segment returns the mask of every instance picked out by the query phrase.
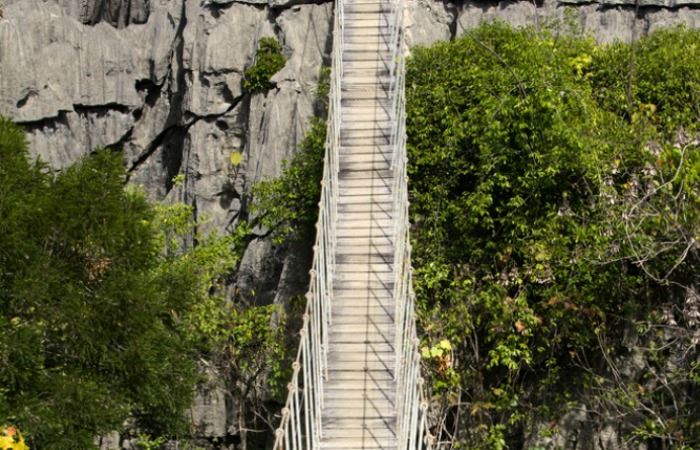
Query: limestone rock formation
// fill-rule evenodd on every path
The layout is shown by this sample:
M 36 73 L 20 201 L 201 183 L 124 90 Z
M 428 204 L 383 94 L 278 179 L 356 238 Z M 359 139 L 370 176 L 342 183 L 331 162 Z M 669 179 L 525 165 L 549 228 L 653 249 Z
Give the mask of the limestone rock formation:
M 545 0 L 541 2 L 515 1 L 505 0 L 494 2 L 467 0 L 457 15 L 456 33 L 461 34 L 464 30 L 475 27 L 481 22 L 499 20 L 518 26 L 547 27 L 565 32 L 579 33 L 592 36 L 601 42 L 610 43 L 619 40 L 628 42 L 661 27 L 684 25 L 690 28 L 700 26 L 700 12 L 697 8 L 700 3 L 696 0 L 683 0 L 679 2 L 662 0 L 641 0 L 638 11 L 633 0 L 612 0 L 590 1 L 568 0 Z
M 118 28 L 122 28 L 131 24 L 141 24 L 146 23 L 149 18 L 150 8 L 150 0 L 55 0 L 64 12 L 84 24 L 93 25 L 104 21 Z M 5 0 L 5 4 L 9 6 L 13 3 L 24 3 L 24 0 Z
M 314 107 L 314 89 L 331 44 L 329 28 L 333 4 L 299 5 L 279 10 L 231 1 L 207 2 L 176 0 L 146 1 L 58 1 L 24 0 L 6 2 L 0 28 L 0 113 L 11 117 L 26 128 L 32 152 L 57 169 L 69 165 L 96 147 L 105 146 L 123 149 L 132 182 L 143 185 L 153 198 L 184 201 L 195 206 L 197 213 L 211 217 L 210 227 L 225 231 L 234 225 L 241 206 L 240 200 L 253 181 L 278 174 L 283 160 L 290 157 L 303 136 Z M 275 77 L 277 88 L 265 94 L 247 95 L 241 88 L 244 69 L 252 63 L 258 40 L 265 36 L 276 37 L 283 45 L 289 62 Z M 232 151 L 242 151 L 246 158 L 240 167 L 232 168 L 227 155 Z M 266 256 L 252 250 L 246 254 L 244 263 Z M 178 174 L 184 175 L 185 183 L 177 188 L 171 181 Z

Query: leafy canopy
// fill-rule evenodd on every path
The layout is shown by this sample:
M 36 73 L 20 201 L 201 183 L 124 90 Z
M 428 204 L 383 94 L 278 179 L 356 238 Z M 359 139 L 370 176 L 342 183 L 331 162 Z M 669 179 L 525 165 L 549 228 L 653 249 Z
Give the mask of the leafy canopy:
M 193 319 L 216 280 L 236 262 L 230 238 L 202 237 L 200 246 L 182 252 L 182 232 L 193 232 L 190 209 L 184 206 L 154 208 L 137 189 L 124 188 L 125 175 L 120 156 L 101 150 L 54 176 L 40 162 L 30 162 L 22 130 L 0 117 L 0 329 L 0 423 L 19 426 L 31 448 L 54 449 L 93 448 L 96 435 L 121 429 L 125 420 L 131 416 L 142 429 L 157 435 L 178 435 L 188 431 L 184 410 L 189 407 L 197 377 L 196 357 L 207 345 L 207 335 Z
M 272 76 L 284 67 L 286 59 L 282 52 L 282 47 L 278 41 L 272 37 L 262 37 L 259 42 L 254 64 L 244 71 L 243 89 L 251 93 L 258 93 L 265 92 L 277 86 L 271 79 Z
M 464 448 L 515 449 L 539 431 L 533 428 L 535 418 L 559 418 L 569 406 L 585 400 L 595 411 L 614 411 L 625 418 L 628 433 L 641 440 L 661 439 L 685 449 L 700 446 L 700 403 L 685 392 L 698 390 L 698 322 L 688 305 L 698 284 L 700 204 L 700 152 L 698 148 L 698 97 L 700 93 L 700 31 L 673 30 L 657 33 L 634 44 L 597 45 L 593 40 L 486 24 L 456 40 L 414 50 L 407 70 L 407 124 L 415 277 L 421 324 L 427 336 L 423 351 L 426 364 L 433 369 L 433 390 L 443 403 L 448 434 L 457 429 L 456 442 Z M 639 330 L 646 368 L 622 383 L 608 361 L 629 351 L 622 345 L 626 330 Z M 677 370 L 663 373 L 670 357 Z M 670 326 L 673 334 L 660 332 Z

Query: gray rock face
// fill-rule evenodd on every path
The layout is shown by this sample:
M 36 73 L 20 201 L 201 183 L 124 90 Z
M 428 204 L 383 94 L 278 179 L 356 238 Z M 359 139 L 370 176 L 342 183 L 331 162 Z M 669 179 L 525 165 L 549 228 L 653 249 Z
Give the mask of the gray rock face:
M 61 5 L 66 9 L 71 11 L 76 14 L 80 21 L 85 24 L 95 24 L 104 21 L 120 28 L 132 24 L 141 24 L 147 22 L 150 10 L 149 0 L 108 0 L 86 1 L 77 2 L 69 0 L 62 0 Z M 76 8 L 79 4 L 79 8 L 76 12 Z
M 122 148 L 132 183 L 141 184 L 153 199 L 185 202 L 194 206 L 198 215 L 209 217 L 208 228 L 226 233 L 232 230 L 245 211 L 244 199 L 254 181 L 279 175 L 284 160 L 293 156 L 314 112 L 314 94 L 322 64 L 327 63 L 332 43 L 331 22 L 333 10 L 331 1 L 301 0 L 0 0 L 0 112 L 26 127 L 31 152 L 56 169 L 66 167 L 98 146 Z M 681 24 L 700 27 L 700 0 L 642 0 L 638 15 L 633 0 L 568 0 L 520 1 L 470 0 L 454 3 L 426 0 L 406 0 L 406 21 L 408 41 L 413 47 L 455 37 L 485 21 L 501 20 L 519 26 L 553 27 L 589 34 L 604 42 L 632 39 L 657 28 Z M 239 291 L 261 303 L 282 303 L 304 290 L 311 246 L 297 245 L 283 251 L 262 238 L 252 241 L 243 257 L 237 283 Z M 265 94 L 250 95 L 242 91 L 243 70 L 252 63 L 259 38 L 275 37 L 282 43 L 288 63 L 272 79 L 278 86 Z M 193 408 L 205 436 L 218 437 L 230 432 L 230 414 L 221 398 L 220 388 L 201 392 Z M 229 161 L 231 151 L 242 152 L 245 160 L 235 168 Z M 179 185 L 171 180 L 180 174 L 185 180 Z M 114 437 L 105 438 L 105 445 L 115 446 Z
M 500 0 L 496 1 L 466 0 L 457 4 L 424 0 L 406 0 L 407 8 L 406 17 L 408 40 L 411 45 L 427 45 L 437 40 L 453 38 L 485 22 L 502 21 L 518 27 L 529 26 L 592 36 L 603 44 L 618 41 L 628 42 L 660 28 L 682 25 L 691 28 L 700 27 L 700 0 L 641 0 L 639 11 L 635 13 L 635 0 L 546 0 L 539 2 L 524 0 Z
M 443 40 L 448 40 L 455 37 L 455 32 L 454 27 L 456 23 L 457 15 L 457 7 L 453 4 L 423 0 L 406 0 L 406 11 L 404 15 L 407 42 L 409 46 L 426 46 L 436 41 Z
M 591 36 L 603 43 L 618 41 L 629 42 L 661 27 L 684 25 L 692 28 L 700 25 L 700 10 L 696 9 L 700 2 L 696 0 L 681 0 L 685 3 L 675 2 L 671 0 L 641 0 L 639 12 L 635 12 L 635 0 L 602 0 L 598 1 L 570 0 L 546 0 L 539 2 L 505 0 L 494 2 L 487 2 L 476 0 L 467 0 L 458 13 L 455 29 L 457 35 L 484 22 L 501 21 L 517 26 L 547 27 L 556 31 L 573 32 Z
M 589 409 L 586 405 L 580 404 L 571 406 L 569 411 L 555 423 L 538 423 L 531 429 L 532 435 L 525 443 L 524 448 L 533 448 L 545 450 L 575 449 L 586 450 L 648 450 L 645 444 L 635 444 L 624 438 L 625 434 L 624 424 L 608 412 Z
M 78 20 L 84 24 L 93 25 L 104 21 L 118 28 L 122 28 L 131 24 L 141 24 L 146 23 L 149 18 L 151 0 L 54 0 L 66 14 Z M 5 5 L 8 6 L 14 3 L 23 3 L 25 0 L 5 0 Z
M 210 370 L 203 370 L 207 379 L 199 388 L 193 404 L 190 409 L 190 414 L 193 425 L 197 431 L 198 436 L 205 438 L 215 438 L 233 434 L 235 431 L 231 429 L 236 421 L 235 413 L 235 408 L 227 408 L 227 392 L 225 387 L 221 381 L 221 377 L 216 373 Z
M 0 22 L 0 113 L 8 115 L 26 127 L 32 150 L 56 168 L 65 167 L 95 146 L 120 144 L 128 140 L 143 109 L 147 107 L 143 83 L 162 84 L 171 72 L 172 44 L 177 33 L 173 21 L 178 21 L 181 9 L 173 2 L 158 10 L 146 25 L 119 30 L 103 22 L 93 27 L 83 25 L 57 4 L 34 0 L 24 0 L 4 7 L 4 17 Z

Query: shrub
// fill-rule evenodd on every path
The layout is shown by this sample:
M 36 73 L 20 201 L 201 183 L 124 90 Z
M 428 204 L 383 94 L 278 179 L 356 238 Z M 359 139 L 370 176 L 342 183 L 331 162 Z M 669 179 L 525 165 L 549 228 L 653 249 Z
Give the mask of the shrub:
M 40 163 L 29 162 L 22 131 L 7 120 L 0 118 L 0 313 L 0 423 L 19 426 L 31 448 L 52 449 L 93 448 L 98 434 L 121 429 L 127 417 L 133 418 L 141 429 L 155 435 L 177 435 L 189 431 L 183 411 L 189 407 L 198 376 L 194 361 L 206 336 L 190 319 L 221 273 L 234 264 L 230 238 L 201 237 L 202 246 L 182 252 L 182 234 L 194 230 L 187 207 L 154 208 L 138 190 L 124 187 L 125 174 L 120 155 L 101 150 L 54 176 Z
M 243 89 L 251 93 L 258 93 L 265 92 L 277 86 L 271 80 L 272 76 L 284 67 L 286 59 L 282 52 L 282 47 L 276 39 L 271 37 L 262 37 L 259 42 L 254 64 L 244 71 Z
M 428 366 L 433 368 L 433 391 L 444 407 L 447 437 L 455 431 L 460 448 L 517 448 L 535 433 L 533 424 L 560 417 L 572 403 L 584 402 L 600 414 L 623 418 L 629 439 L 657 440 L 691 448 L 700 446 L 700 402 L 687 392 L 697 391 L 697 320 L 687 321 L 688 304 L 696 302 L 698 247 L 698 199 L 700 194 L 696 99 L 700 80 L 699 33 L 680 30 L 666 31 L 631 45 L 600 46 L 589 40 L 514 29 L 497 24 L 483 26 L 456 40 L 414 50 L 407 72 L 407 126 L 416 290 Z M 630 351 L 622 342 L 630 329 L 637 330 L 645 368 L 626 380 L 615 376 L 618 369 L 610 364 Z M 430 349 L 446 338 L 453 351 L 447 361 Z M 630 78 L 630 54 L 634 48 L 634 68 Z M 665 364 L 673 364 L 674 372 L 666 372 Z M 678 76 L 666 76 L 666 67 Z
M 315 116 L 311 122 L 311 126 L 301 143 L 298 151 L 290 161 L 285 163 L 280 177 L 259 182 L 254 187 L 251 194 L 251 212 L 256 216 L 255 221 L 266 228 L 277 244 L 289 239 L 299 239 L 313 235 L 318 211 L 318 203 L 321 191 L 320 183 L 323 173 L 324 146 L 326 138 L 326 122 Z

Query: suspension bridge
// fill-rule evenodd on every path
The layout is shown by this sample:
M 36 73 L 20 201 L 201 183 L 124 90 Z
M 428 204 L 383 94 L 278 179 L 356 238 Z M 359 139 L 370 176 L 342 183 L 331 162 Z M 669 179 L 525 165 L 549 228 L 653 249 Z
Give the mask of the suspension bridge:
M 434 443 L 427 426 L 427 405 L 423 397 L 411 278 L 405 139 L 404 55 L 403 0 L 336 0 L 327 140 L 313 264 L 306 308 L 288 397 L 275 438 L 274 450 L 340 450 L 363 449 L 396 450 L 431 449 Z

